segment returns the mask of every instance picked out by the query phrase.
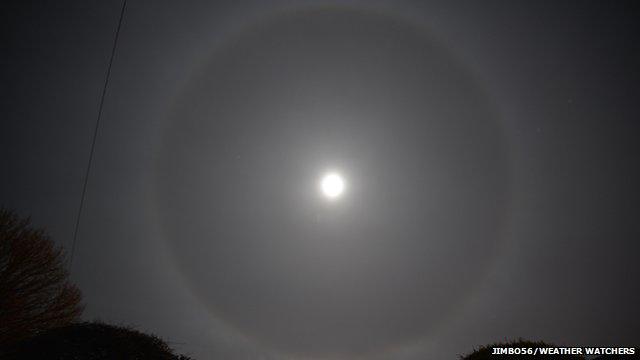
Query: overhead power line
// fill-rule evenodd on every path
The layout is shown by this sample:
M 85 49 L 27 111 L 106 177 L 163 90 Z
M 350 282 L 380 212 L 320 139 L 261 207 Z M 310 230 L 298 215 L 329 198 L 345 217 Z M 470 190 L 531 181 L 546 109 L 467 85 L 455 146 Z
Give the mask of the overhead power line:
M 95 149 L 97 136 L 100 126 L 106 94 L 108 86 L 118 41 L 126 7 L 127 0 L 123 0 L 118 23 L 114 36 L 114 40 L 106 73 L 103 87 L 100 99 L 99 106 L 92 139 L 89 154 L 79 205 L 75 225 L 69 263 L 70 270 L 73 264 L 73 263 L 81 217 L 83 209 L 87 187 Z

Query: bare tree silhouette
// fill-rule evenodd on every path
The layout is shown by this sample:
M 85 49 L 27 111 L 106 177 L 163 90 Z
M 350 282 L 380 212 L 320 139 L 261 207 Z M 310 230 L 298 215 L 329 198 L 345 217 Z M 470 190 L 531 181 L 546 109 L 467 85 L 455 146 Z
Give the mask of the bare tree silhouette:
M 83 310 L 81 303 L 81 294 L 78 288 L 69 282 L 62 248 L 54 244 L 47 234 L 41 229 L 33 229 L 29 219 L 21 219 L 14 213 L 5 209 L 0 209 L 0 347 L 29 337 L 49 329 L 66 325 L 78 320 Z

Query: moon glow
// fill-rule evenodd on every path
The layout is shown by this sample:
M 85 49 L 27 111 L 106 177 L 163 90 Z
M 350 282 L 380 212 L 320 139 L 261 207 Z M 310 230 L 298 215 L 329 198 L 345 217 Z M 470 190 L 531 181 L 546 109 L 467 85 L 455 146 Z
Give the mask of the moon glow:
M 343 178 L 340 174 L 333 172 L 324 175 L 320 182 L 320 189 L 324 197 L 331 200 L 334 200 L 341 197 L 343 195 L 345 188 L 345 182 Z

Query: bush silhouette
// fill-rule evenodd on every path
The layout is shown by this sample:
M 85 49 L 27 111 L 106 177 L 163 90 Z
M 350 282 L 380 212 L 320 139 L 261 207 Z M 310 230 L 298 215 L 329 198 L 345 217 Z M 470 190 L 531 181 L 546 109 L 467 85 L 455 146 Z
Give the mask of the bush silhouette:
M 559 358 L 571 360 L 583 360 L 584 357 L 577 355 L 537 355 L 533 356 L 523 355 L 492 355 L 493 349 L 495 347 L 516 348 L 520 348 L 524 347 L 528 348 L 545 347 L 557 347 L 555 345 L 539 341 L 535 342 L 521 339 L 514 341 L 508 341 L 504 343 L 495 343 L 483 346 L 469 354 L 459 357 L 463 360 L 479 360 L 494 359 L 502 357 L 505 358 L 519 358 L 552 359 L 557 359 Z
M 81 294 L 78 288 L 71 284 L 68 279 L 68 273 L 64 266 L 64 255 L 61 247 L 55 245 L 42 229 L 33 229 L 28 219 L 21 219 L 13 213 L 5 209 L 0 209 L 0 347 L 29 337 L 49 329 L 69 324 L 79 319 L 83 309 L 81 303 Z
M 174 354 L 171 348 L 163 341 L 155 336 L 142 333 L 126 327 L 120 327 L 98 323 L 79 323 L 53 329 L 17 343 L 5 350 L 4 354 L 0 353 L 0 357 L 7 360 L 38 359 L 44 358 L 54 360 L 72 359 L 95 360 L 120 359 L 131 359 L 142 360 L 146 359 L 169 360 L 190 360 L 186 356 Z

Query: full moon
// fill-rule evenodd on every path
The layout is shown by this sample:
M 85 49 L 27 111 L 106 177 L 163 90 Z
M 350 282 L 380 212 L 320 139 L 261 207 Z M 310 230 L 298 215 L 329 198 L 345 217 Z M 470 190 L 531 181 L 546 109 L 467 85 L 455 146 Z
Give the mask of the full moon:
M 322 178 L 320 182 L 320 189 L 324 197 L 332 200 L 340 197 L 343 193 L 345 189 L 345 182 L 343 178 L 340 174 L 336 173 L 326 173 Z

